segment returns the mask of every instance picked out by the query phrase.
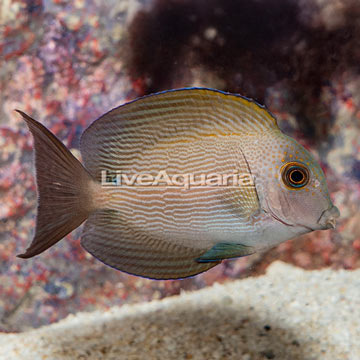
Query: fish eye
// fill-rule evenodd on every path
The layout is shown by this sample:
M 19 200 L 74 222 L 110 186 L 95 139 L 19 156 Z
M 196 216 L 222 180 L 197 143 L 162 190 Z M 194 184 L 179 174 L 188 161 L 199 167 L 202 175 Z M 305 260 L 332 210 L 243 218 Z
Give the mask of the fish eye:
M 293 162 L 285 165 L 282 169 L 282 179 L 284 183 L 288 188 L 293 189 L 298 189 L 302 188 L 308 184 L 309 180 L 309 170 L 303 165 L 299 163 L 295 163 Z

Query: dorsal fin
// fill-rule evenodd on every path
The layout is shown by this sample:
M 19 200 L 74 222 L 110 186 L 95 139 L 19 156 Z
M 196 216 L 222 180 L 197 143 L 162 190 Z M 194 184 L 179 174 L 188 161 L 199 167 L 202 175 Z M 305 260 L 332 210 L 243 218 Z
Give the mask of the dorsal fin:
M 193 141 L 199 137 L 214 136 L 229 136 L 233 135 L 242 136 L 278 130 L 275 118 L 263 107 L 251 100 L 244 97 L 215 90 L 199 88 L 189 88 L 169 91 L 146 96 L 116 108 L 102 116 L 87 128 L 81 139 L 81 151 L 86 167 L 92 175 L 99 179 L 99 170 L 105 164 L 110 162 L 119 168 L 123 168 L 134 160 L 138 158 L 145 149 L 153 147 L 156 143 L 176 140 L 180 142 Z

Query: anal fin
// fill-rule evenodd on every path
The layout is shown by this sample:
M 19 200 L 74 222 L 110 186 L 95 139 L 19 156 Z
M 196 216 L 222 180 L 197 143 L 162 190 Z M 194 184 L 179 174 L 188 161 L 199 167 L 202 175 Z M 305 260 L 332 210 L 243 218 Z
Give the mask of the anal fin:
M 255 253 L 255 251 L 253 247 L 241 244 L 229 243 L 218 243 L 212 247 L 212 248 L 196 259 L 196 261 L 200 263 L 215 262 L 227 259 L 246 256 Z
M 195 275 L 208 270 L 221 262 L 219 261 L 204 263 L 195 261 L 206 249 L 187 247 L 172 241 L 171 238 L 165 240 L 134 228 L 128 224 L 120 212 L 108 209 L 101 209 L 91 214 L 84 227 L 81 242 L 82 246 L 92 255 L 107 265 L 119 270 L 135 275 L 153 279 L 175 279 L 184 278 Z

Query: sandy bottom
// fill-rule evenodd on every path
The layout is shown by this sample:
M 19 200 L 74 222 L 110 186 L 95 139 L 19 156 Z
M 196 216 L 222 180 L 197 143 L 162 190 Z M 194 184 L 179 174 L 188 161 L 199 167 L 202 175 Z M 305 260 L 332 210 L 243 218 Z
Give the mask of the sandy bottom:
M 360 359 L 360 270 L 352 271 L 306 271 L 277 261 L 270 266 L 265 276 L 230 282 L 223 285 L 216 284 L 209 288 L 154 302 L 113 308 L 106 312 L 83 313 L 71 316 L 56 324 L 20 334 L 0 334 L 0 359 L 35 359 L 86 359 L 125 360 L 140 359 L 234 359 L 240 360 L 261 359 Z

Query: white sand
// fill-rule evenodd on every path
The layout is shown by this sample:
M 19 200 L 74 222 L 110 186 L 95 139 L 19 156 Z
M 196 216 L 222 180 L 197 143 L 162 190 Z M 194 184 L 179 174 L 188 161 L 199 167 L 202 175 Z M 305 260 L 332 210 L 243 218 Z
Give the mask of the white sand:
M 175 297 L 149 303 L 114 308 L 107 312 L 82 313 L 68 318 L 56 324 L 20 334 L 0 334 L 0 360 L 29 359 L 33 360 L 42 359 L 97 359 L 115 360 L 156 359 L 248 359 L 305 359 L 360 360 L 360 271 L 338 271 L 326 270 L 309 272 L 279 262 L 272 264 L 265 276 L 235 281 Z

